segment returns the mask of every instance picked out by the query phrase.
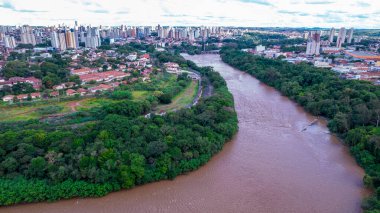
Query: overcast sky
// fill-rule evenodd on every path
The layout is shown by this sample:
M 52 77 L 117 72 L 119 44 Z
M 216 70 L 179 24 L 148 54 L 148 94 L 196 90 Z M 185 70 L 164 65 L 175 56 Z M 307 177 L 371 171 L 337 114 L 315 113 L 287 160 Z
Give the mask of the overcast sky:
M 56 25 L 64 23 L 68 25 L 74 25 L 74 20 L 78 20 L 79 24 L 104 25 L 158 25 L 198 25 L 268 27 L 342 27 L 369 28 L 380 28 L 380 0 L 0 0 L 0 25 L 20 25 L 24 24 L 35 25 Z

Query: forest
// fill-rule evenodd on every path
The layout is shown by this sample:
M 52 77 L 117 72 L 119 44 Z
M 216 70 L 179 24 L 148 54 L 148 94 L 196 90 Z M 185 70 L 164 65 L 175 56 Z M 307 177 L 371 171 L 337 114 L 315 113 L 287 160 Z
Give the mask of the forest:
M 167 179 L 172 179 L 179 175 L 196 169 L 204 164 L 228 142 L 238 129 L 236 115 L 232 96 L 228 91 L 224 79 L 210 67 L 197 67 L 193 62 L 184 60 L 181 56 L 167 53 L 161 53 L 156 56 L 161 63 L 167 60 L 178 62 L 183 66 L 187 66 L 200 72 L 202 76 L 209 79 L 214 88 L 214 92 L 212 96 L 202 99 L 196 106 L 168 113 L 162 116 L 152 115 L 148 119 L 145 115 L 151 111 L 153 100 L 130 100 L 130 95 L 117 95 L 118 102 L 112 102 L 96 107 L 84 112 L 78 112 L 53 120 L 43 120 L 33 119 L 25 121 L 0 123 L 0 205 L 45 201 L 52 201 L 77 197 L 96 197 L 103 196 L 110 192 L 125 189 L 129 189 L 142 184 Z
M 268 59 L 243 52 L 235 48 L 229 47 L 224 47 L 221 52 L 222 60 L 234 67 L 253 75 L 261 81 L 277 89 L 284 95 L 294 100 L 315 116 L 322 116 L 329 119 L 328 126 L 330 131 L 341 137 L 346 145 L 349 146 L 352 154 L 356 159 L 359 165 L 365 169 L 366 173 L 364 180 L 364 185 L 374 190 L 373 195 L 363 201 L 362 208 L 367 212 L 380 212 L 380 206 L 380 106 L 380 87 L 373 85 L 369 82 L 340 79 L 336 74 L 327 69 L 317 68 L 305 63 L 295 65 L 276 59 Z

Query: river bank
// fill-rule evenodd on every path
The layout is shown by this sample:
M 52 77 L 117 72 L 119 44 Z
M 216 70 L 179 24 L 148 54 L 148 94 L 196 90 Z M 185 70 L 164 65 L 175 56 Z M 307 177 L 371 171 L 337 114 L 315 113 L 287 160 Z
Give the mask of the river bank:
M 302 132 L 302 128 L 314 120 L 313 116 L 306 112 L 296 104 L 275 90 L 261 83 L 250 75 L 237 70 L 222 62 L 218 55 L 185 56 L 200 66 L 213 66 L 216 71 L 220 72 L 226 81 L 229 89 L 234 96 L 235 106 L 239 121 L 239 131 L 232 141 L 224 146 L 223 150 L 204 166 L 186 175 L 179 176 L 174 181 L 162 181 L 145 185 L 129 190 L 112 193 L 102 198 L 90 199 L 73 199 L 50 203 L 43 203 L 20 205 L 0 209 L 0 212 L 332 212 L 360 212 L 361 197 L 366 193 L 362 186 L 363 171 L 349 154 L 347 148 L 342 145 L 335 136 L 325 133 L 329 130 L 323 122 L 319 122 Z

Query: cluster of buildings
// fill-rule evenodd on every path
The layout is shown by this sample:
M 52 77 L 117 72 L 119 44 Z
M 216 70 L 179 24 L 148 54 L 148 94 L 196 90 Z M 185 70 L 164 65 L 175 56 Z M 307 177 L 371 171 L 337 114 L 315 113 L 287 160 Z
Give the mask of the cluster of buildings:
M 321 43 L 325 48 L 327 47 L 326 51 L 327 50 L 339 51 L 344 43 L 351 44 L 353 40 L 353 35 L 354 31 L 353 27 L 348 30 L 346 30 L 343 26 L 339 31 L 337 37 L 335 32 L 335 28 L 331 28 L 328 35 L 328 40 L 322 41 L 321 39 L 322 31 L 312 31 L 308 32 L 306 54 L 309 55 L 320 55 Z M 330 47 L 330 44 L 334 43 L 335 41 L 335 49 L 334 47 Z M 336 41 L 335 39 L 336 36 Z
M 30 100 L 44 98 L 57 97 L 58 95 L 69 96 L 73 96 L 77 95 L 82 96 L 89 95 L 93 95 L 100 91 L 112 90 L 121 84 L 126 84 L 138 80 L 138 78 L 129 78 L 132 71 L 138 71 L 143 81 L 150 80 L 150 75 L 152 72 L 152 67 L 150 55 L 146 53 L 138 53 L 134 52 L 127 54 L 118 54 L 113 50 L 99 51 L 91 50 L 85 55 L 82 50 L 72 50 L 68 53 L 60 55 L 63 57 L 71 57 L 72 61 L 69 66 L 70 71 L 70 75 L 74 75 L 79 77 L 81 84 L 77 84 L 73 82 L 66 82 L 55 85 L 49 90 L 45 90 L 42 86 L 42 82 L 39 78 L 31 77 L 24 78 L 22 77 L 14 77 L 7 79 L 0 78 L 0 90 L 5 86 L 13 87 L 12 86 L 19 83 L 30 83 L 37 92 L 29 94 L 11 95 L 7 95 L 2 98 L 4 102 Z M 93 62 L 101 58 L 110 59 L 119 59 L 120 63 L 118 63 L 116 68 L 106 61 L 101 65 L 105 65 L 109 68 L 104 69 L 104 66 L 96 67 L 83 67 L 80 60 L 77 56 L 81 56 L 90 61 Z M 36 62 L 30 61 L 29 63 L 31 64 Z
M 7 50 L 11 50 L 15 48 L 20 44 L 26 44 L 48 46 L 59 51 L 64 51 L 68 49 L 91 48 L 93 49 L 99 47 L 103 42 L 112 44 L 114 42 L 132 40 L 142 40 L 160 45 L 176 41 L 187 41 L 192 42 L 197 41 L 202 41 L 210 37 L 227 37 L 231 36 L 242 35 L 245 30 L 237 28 L 211 27 L 179 27 L 161 26 L 159 25 L 154 27 L 150 26 L 129 26 L 123 25 L 114 27 L 102 26 L 97 27 L 85 26 L 80 26 L 76 20 L 73 27 L 57 25 L 59 26 L 42 27 L 20 26 L 0 26 L 0 45 Z
M 326 30 L 299 32 L 286 31 L 284 32 L 272 32 L 275 34 L 280 34 L 284 35 L 288 38 L 303 38 L 307 40 L 298 44 L 286 45 L 288 46 L 297 47 L 301 47 L 305 49 L 304 51 L 283 51 L 280 45 L 274 45 L 267 47 L 258 44 L 254 49 L 245 49 L 247 52 L 269 58 L 275 58 L 282 57 L 282 60 L 292 63 L 299 63 L 304 62 L 312 64 L 317 67 L 330 69 L 339 74 L 340 77 L 348 79 L 355 79 L 369 81 L 373 82 L 376 85 L 380 85 L 380 56 L 379 52 L 380 48 L 380 38 L 374 38 L 368 46 L 364 46 L 359 43 L 363 37 L 361 36 L 354 36 L 354 28 L 347 29 L 341 28 L 336 32 L 334 28 Z M 272 33 L 269 31 L 265 31 L 265 33 Z
M 42 81 L 41 80 L 34 77 L 26 77 L 28 78 L 20 77 L 12 77 L 7 80 L 3 79 L 5 78 L 0 78 L 0 89 L 3 89 L 4 86 L 8 86 L 11 87 L 16 84 L 23 83 L 28 83 L 32 85 L 34 89 L 38 90 L 40 89 L 42 85 Z

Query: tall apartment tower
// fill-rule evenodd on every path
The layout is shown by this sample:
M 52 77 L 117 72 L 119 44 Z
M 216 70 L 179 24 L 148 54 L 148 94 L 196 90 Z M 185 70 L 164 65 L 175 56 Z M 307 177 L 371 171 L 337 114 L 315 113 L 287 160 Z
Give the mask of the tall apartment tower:
M 7 34 L 4 38 L 4 43 L 6 48 L 9 48 L 14 49 L 16 46 L 15 38 L 12 36 L 7 36 Z
M 331 44 L 334 40 L 335 33 L 335 29 L 333 28 L 332 27 L 329 33 L 329 41 Z
M 65 33 L 59 33 L 58 38 L 59 36 L 59 49 L 62 51 L 66 50 L 67 46 L 66 47 L 66 42 Z
M 339 31 L 338 37 L 336 42 L 336 46 L 337 48 L 341 48 L 343 43 L 344 43 L 346 35 L 346 30 L 343 26 Z
M 318 31 L 314 32 L 309 32 L 308 40 L 307 45 L 306 54 L 309 55 L 319 55 L 320 53 L 320 43 L 321 33 Z
M 353 37 L 353 33 L 354 29 L 352 28 L 350 28 L 347 33 L 347 42 L 349 45 L 352 41 Z
M 51 31 L 51 44 L 53 48 L 59 49 L 60 47 L 60 45 L 59 36 L 57 32 L 53 31 L 52 33 Z
M 71 30 L 69 30 L 65 32 L 66 46 L 68 48 L 76 49 L 77 48 L 75 36 L 75 33 L 70 31 Z
M 35 36 L 33 33 L 32 28 L 29 26 L 22 26 L 21 29 L 21 36 L 20 34 L 21 39 L 21 43 L 24 44 L 29 44 L 36 45 L 36 41 Z

